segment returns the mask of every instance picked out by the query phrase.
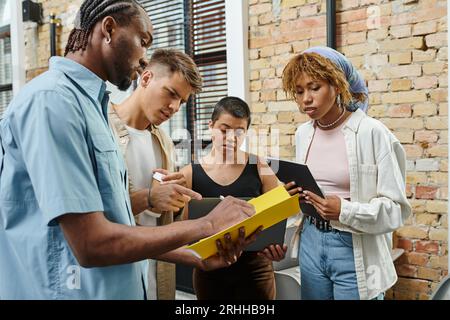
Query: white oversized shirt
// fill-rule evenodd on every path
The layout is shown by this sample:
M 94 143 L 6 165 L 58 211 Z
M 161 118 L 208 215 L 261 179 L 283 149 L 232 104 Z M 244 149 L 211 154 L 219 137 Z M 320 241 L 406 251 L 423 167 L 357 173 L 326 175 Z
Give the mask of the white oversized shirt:
M 391 233 L 401 227 L 411 213 L 411 207 L 406 196 L 406 158 L 404 150 L 397 138 L 379 121 L 367 116 L 364 112 L 357 110 L 351 114 L 342 129 L 344 135 L 349 167 L 350 181 L 350 201 L 341 198 L 341 210 L 339 221 L 332 221 L 331 225 L 340 229 L 342 225 L 353 234 L 353 246 L 356 271 L 360 299 L 373 299 L 394 285 L 397 280 L 397 276 L 391 256 Z M 298 127 L 295 135 L 296 145 L 296 162 L 304 164 L 308 150 L 313 138 L 315 128 L 312 120 Z M 323 156 L 330 159 L 329 166 L 333 165 L 333 154 Z

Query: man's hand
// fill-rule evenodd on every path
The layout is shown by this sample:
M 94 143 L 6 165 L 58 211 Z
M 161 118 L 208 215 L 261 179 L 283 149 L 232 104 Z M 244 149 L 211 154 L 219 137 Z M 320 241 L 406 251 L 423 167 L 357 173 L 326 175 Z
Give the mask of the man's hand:
M 207 215 L 199 219 L 205 219 L 209 223 L 210 227 L 210 236 L 225 229 L 230 226 L 238 223 L 246 219 L 255 214 L 255 210 L 253 206 L 246 201 L 229 196 L 227 196 Z
M 223 243 L 219 240 L 216 241 L 216 245 L 218 250 L 218 253 L 204 260 L 199 263 L 199 268 L 205 271 L 209 271 L 221 268 L 227 267 L 236 262 L 241 255 L 243 251 L 243 249 L 252 243 L 256 240 L 257 236 L 261 231 L 263 227 L 260 227 L 254 232 L 246 238 L 245 235 L 245 227 L 241 227 L 239 230 L 239 236 L 236 242 L 233 242 L 229 233 L 225 234 L 223 241 L 224 245 L 221 244 Z
M 187 204 L 192 198 L 200 200 L 201 199 L 201 195 L 187 188 L 187 183 L 183 174 L 178 172 L 172 173 L 164 169 L 154 169 L 153 173 L 157 172 L 164 175 L 161 182 L 154 182 L 150 192 L 150 202 L 154 211 L 159 212 L 165 212 L 170 211 L 177 212 Z
M 168 171 L 164 169 L 157 169 L 153 170 L 153 173 L 157 172 L 163 174 L 164 176 L 162 179 L 161 183 L 162 185 L 167 184 L 178 184 L 182 186 L 187 187 L 187 182 L 185 177 L 182 173 L 178 172 L 171 173 Z
M 172 183 L 167 184 L 154 184 L 150 191 L 150 202 L 152 206 L 152 210 L 158 212 L 162 212 L 171 211 L 176 212 L 185 206 L 187 202 L 189 202 L 191 198 L 201 200 L 202 196 L 198 193 L 178 184 Z
M 262 251 L 257 253 L 260 256 L 262 256 L 272 261 L 280 261 L 284 259 L 285 258 L 285 254 L 287 251 L 287 245 L 283 245 L 283 248 L 279 245 L 271 245 L 267 247 Z
M 307 204 L 312 204 L 319 214 L 326 220 L 339 220 L 341 205 L 341 199 L 337 196 L 331 195 L 333 196 L 325 196 L 325 199 L 309 191 L 303 191 L 305 196 L 304 198 Z

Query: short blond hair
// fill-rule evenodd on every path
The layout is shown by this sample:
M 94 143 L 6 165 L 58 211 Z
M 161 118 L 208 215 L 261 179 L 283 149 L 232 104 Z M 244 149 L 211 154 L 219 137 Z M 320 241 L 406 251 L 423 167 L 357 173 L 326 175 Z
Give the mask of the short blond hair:
M 181 51 L 174 49 L 156 49 L 152 55 L 146 69 L 148 69 L 155 65 L 159 65 L 167 68 L 172 74 L 178 72 L 180 73 L 192 89 L 193 93 L 197 93 L 201 92 L 203 83 L 202 78 L 197 66 L 191 57 Z

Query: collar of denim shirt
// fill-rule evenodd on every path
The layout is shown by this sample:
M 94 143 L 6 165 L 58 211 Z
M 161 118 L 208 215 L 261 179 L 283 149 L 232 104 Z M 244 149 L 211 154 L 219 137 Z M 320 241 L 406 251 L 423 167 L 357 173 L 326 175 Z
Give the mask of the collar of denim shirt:
M 102 104 L 106 92 L 106 83 L 99 77 L 89 69 L 73 60 L 67 58 L 61 57 L 50 57 L 50 69 L 54 69 L 58 70 L 62 72 L 68 77 L 72 79 L 79 87 L 95 101 L 98 101 L 102 106 Z

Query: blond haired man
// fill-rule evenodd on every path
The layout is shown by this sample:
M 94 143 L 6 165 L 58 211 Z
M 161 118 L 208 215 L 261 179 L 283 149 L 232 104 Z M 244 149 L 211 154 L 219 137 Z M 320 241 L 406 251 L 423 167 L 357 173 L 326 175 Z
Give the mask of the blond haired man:
M 109 121 L 125 159 L 129 174 L 131 206 L 138 224 L 148 226 L 164 225 L 173 222 L 174 217 L 184 206 L 188 200 L 187 194 L 193 194 L 185 188 L 185 179 L 181 173 L 174 173 L 174 149 L 172 141 L 158 126 L 172 117 L 189 98 L 191 94 L 199 92 L 203 83 L 196 65 L 189 56 L 177 50 L 171 49 L 158 49 L 153 54 L 148 65 L 142 74 L 139 85 L 132 95 L 121 104 L 117 105 L 112 104 L 109 110 Z M 148 299 L 175 299 L 175 264 L 161 261 L 149 260 Z M 171 182 L 167 184 L 159 184 L 156 180 L 152 180 L 152 176 L 155 169 L 166 175 L 164 180 Z

